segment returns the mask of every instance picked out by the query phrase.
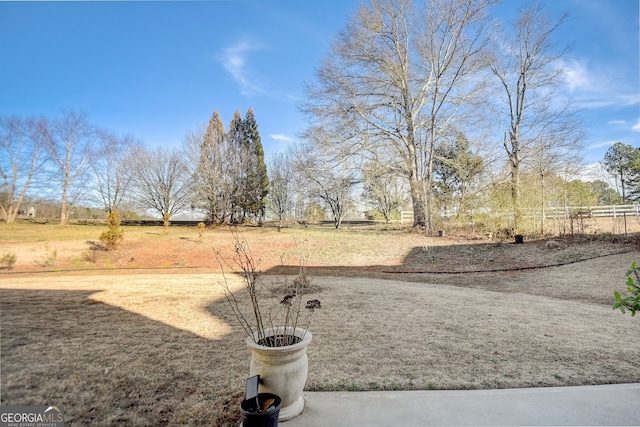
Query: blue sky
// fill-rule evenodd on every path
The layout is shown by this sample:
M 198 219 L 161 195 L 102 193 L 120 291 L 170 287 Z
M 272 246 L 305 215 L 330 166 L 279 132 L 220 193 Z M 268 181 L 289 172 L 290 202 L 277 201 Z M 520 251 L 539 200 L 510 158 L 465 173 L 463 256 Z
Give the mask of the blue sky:
M 224 124 L 228 125 L 236 108 L 243 114 L 251 106 L 255 112 L 266 153 L 284 150 L 305 126 L 304 118 L 297 108 L 304 95 L 303 84 L 313 80 L 316 67 L 328 51 L 332 39 L 358 8 L 358 0 L 232 0 L 227 1 L 57 2 L 0 2 L 0 114 L 39 115 L 54 117 L 63 109 L 85 110 L 92 122 L 120 134 L 131 133 L 149 146 L 179 146 L 186 132 L 206 124 L 215 109 L 219 110 Z M 571 19 L 558 34 L 560 44 L 572 43 L 574 48 L 566 62 L 570 69 L 566 89 L 578 102 L 588 135 L 584 161 L 590 163 L 601 160 L 608 146 L 616 141 L 640 147 L 639 0 L 548 0 L 548 9 L 553 14 L 570 11 Z M 522 1 L 508 0 L 495 10 L 499 17 L 510 17 Z

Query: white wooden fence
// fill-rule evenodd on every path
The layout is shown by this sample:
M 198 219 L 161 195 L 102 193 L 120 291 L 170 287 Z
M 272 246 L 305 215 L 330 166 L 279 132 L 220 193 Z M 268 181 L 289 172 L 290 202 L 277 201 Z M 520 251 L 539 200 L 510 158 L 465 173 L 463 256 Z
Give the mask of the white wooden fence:
M 545 218 L 565 218 L 578 216 L 591 218 L 602 217 L 607 217 L 618 218 L 626 216 L 635 216 L 640 217 L 640 203 L 626 205 L 590 206 L 551 207 L 546 208 L 544 214 Z M 400 211 L 400 220 L 401 224 L 412 223 L 414 218 L 413 211 Z M 541 217 L 543 213 L 538 210 L 528 212 L 529 216 Z M 506 211 L 500 213 L 505 215 Z
M 575 216 L 577 215 L 587 217 L 612 217 L 614 218 L 626 216 L 640 216 L 640 204 L 634 204 L 632 205 L 621 205 L 599 206 L 584 206 L 560 208 L 547 208 L 545 211 L 545 217 L 560 217 Z
M 413 224 L 414 216 L 414 212 L 412 211 L 401 211 L 400 214 L 400 220 L 401 224 L 409 223 Z

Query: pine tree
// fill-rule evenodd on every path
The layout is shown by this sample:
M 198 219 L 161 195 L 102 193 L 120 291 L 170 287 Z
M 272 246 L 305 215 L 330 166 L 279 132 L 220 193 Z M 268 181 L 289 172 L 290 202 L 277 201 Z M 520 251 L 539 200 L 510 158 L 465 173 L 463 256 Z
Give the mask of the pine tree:
M 250 169 L 247 173 L 248 192 L 247 205 L 246 207 L 251 214 L 260 218 L 264 216 L 265 205 L 269 187 L 269 182 L 266 165 L 264 159 L 264 150 L 262 145 L 257 123 L 254 113 L 250 106 L 245 116 L 244 124 L 246 140 L 249 151 L 250 160 L 249 165 Z
M 240 223 L 244 221 L 247 212 L 246 208 L 247 204 L 249 184 L 248 175 L 248 147 L 246 135 L 245 124 L 238 110 L 234 112 L 227 136 L 232 155 L 227 161 L 233 176 L 234 187 L 231 198 L 231 216 L 230 221 L 233 223 Z
M 453 143 L 444 143 L 435 149 L 434 170 L 434 188 L 442 207 L 450 214 L 458 216 L 468 208 L 469 199 L 473 196 L 473 183 L 482 171 L 483 163 L 482 157 L 473 152 L 470 148 L 470 141 L 460 132 Z
M 108 230 L 103 232 L 100 237 L 100 240 L 104 243 L 107 250 L 116 250 L 124 238 L 124 231 L 122 227 L 120 227 L 121 221 L 120 215 L 117 209 L 113 209 L 107 216 L 107 224 Z
M 249 217 L 263 218 L 269 182 L 264 157 L 264 152 L 253 109 L 249 108 L 244 120 L 238 110 L 235 111 L 226 134 L 218 112 L 214 111 L 204 135 L 199 143 L 199 166 L 194 178 L 200 206 L 207 210 L 211 221 L 240 223 Z
M 228 137 L 230 141 L 238 147 L 246 147 L 246 140 L 245 136 L 246 134 L 244 126 L 244 122 L 239 111 L 236 110 L 230 123 Z
M 631 145 L 624 144 L 620 142 L 617 142 L 607 150 L 604 159 L 604 165 L 608 172 L 617 178 L 621 185 L 623 203 L 640 199 L 640 148 L 635 148 Z

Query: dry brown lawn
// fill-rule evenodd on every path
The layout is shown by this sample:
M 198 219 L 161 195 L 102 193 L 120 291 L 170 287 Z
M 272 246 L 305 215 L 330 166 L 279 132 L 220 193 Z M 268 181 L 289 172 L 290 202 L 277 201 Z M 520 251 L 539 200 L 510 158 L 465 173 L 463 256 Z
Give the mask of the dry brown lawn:
M 242 231 L 266 274 L 265 282 L 276 285 L 283 274 L 294 274 L 298 251 L 305 245 L 311 249 L 311 274 L 319 291 L 308 296 L 322 300 L 322 309 L 314 313 L 307 390 L 457 389 L 527 387 L 640 382 L 640 320 L 611 310 L 613 289 L 624 290 L 624 272 L 640 255 L 632 241 L 617 237 L 564 240 L 561 249 L 548 249 L 543 241 L 528 241 L 523 245 L 457 237 L 428 237 L 397 229 L 290 229 L 281 233 L 269 228 L 247 228 Z M 238 403 L 248 372 L 249 353 L 244 344 L 244 336 L 223 297 L 220 271 L 212 252 L 229 255 L 233 244 L 228 230 L 209 230 L 201 241 L 196 230 L 174 227 L 165 235 L 160 228 L 128 228 L 122 248 L 112 253 L 94 249 L 101 227 L 75 226 L 0 226 L 0 256 L 10 252 L 17 255 L 15 269 L 0 274 L 1 403 L 13 405 L 64 404 L 67 422 L 80 425 L 231 425 L 238 419 Z M 227 275 L 232 289 L 241 292 L 241 283 L 236 276 Z

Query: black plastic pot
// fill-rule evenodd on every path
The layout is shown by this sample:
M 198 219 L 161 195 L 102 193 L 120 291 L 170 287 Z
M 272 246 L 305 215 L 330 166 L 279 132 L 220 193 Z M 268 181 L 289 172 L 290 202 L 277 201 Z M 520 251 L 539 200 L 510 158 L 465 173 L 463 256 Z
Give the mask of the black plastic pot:
M 518 244 L 523 244 L 524 240 L 524 236 L 522 235 L 515 235 L 515 243 Z
M 259 393 L 256 398 L 247 399 L 242 402 L 240 408 L 243 420 L 243 427 L 277 427 L 281 404 L 281 398 L 275 394 L 267 393 Z M 274 399 L 273 404 L 263 412 L 259 412 L 259 408 L 270 399 Z

